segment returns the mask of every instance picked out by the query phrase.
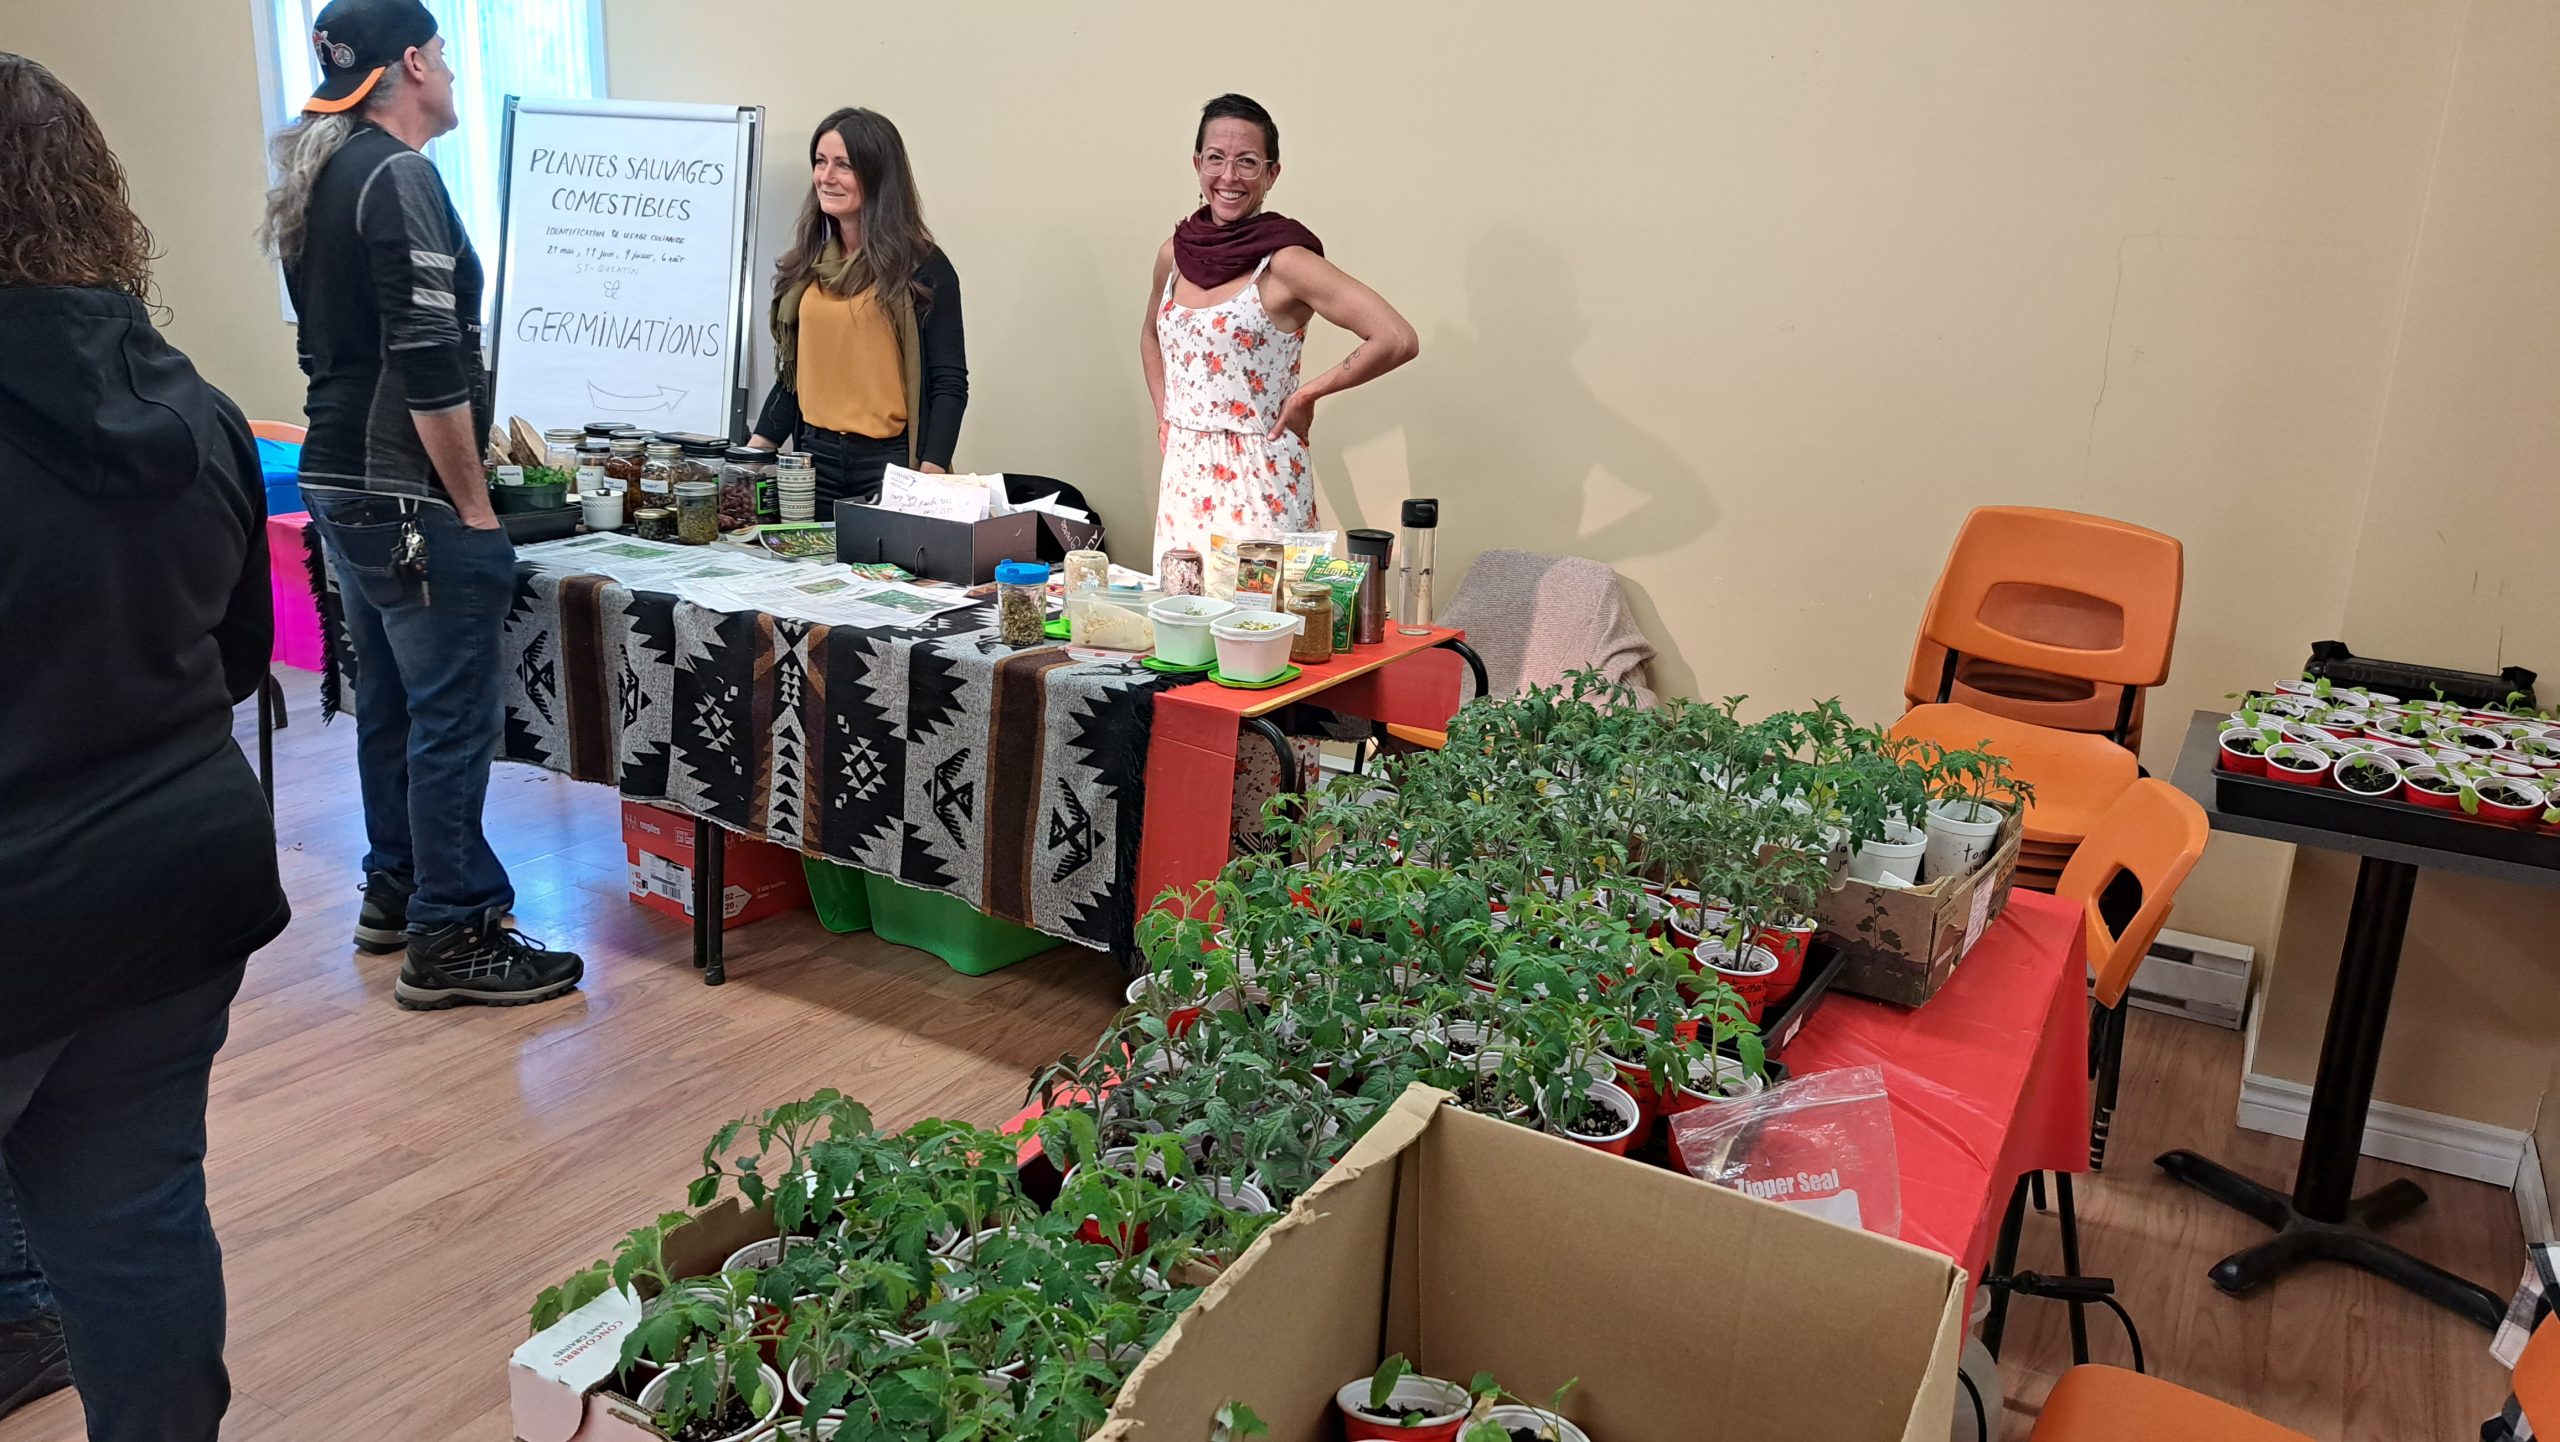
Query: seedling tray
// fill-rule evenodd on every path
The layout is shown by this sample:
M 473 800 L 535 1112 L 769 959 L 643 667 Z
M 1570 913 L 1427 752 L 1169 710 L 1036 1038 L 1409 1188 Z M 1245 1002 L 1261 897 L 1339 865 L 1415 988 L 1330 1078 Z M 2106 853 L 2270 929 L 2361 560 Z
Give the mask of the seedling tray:
M 1784 1080 L 1784 1068 L 1775 1058 L 1797 1035 L 1846 967 L 1847 956 L 1839 947 L 1817 939 L 1810 949 L 1796 988 L 1780 1006 L 1764 1013 L 1761 1030 L 1765 1048 L 1771 1055 L 1769 1063 L 1770 1081 L 1774 1085 Z
M 2329 786 L 2313 787 L 2237 773 L 2217 766 L 2215 772 L 2217 808 L 2232 815 L 2544 868 L 2560 868 L 2560 834 L 2479 820 L 2462 813 L 2433 810 L 2396 799 L 2363 798 Z

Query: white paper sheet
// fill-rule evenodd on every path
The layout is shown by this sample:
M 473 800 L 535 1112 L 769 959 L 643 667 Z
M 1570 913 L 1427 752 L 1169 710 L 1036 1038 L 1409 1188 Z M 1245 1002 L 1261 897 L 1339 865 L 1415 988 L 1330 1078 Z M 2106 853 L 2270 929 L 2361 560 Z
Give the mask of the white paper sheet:
M 892 464 L 884 470 L 880 503 L 882 508 L 902 513 L 972 523 L 1009 512 L 1004 507 L 1004 489 L 1002 476 L 958 475 L 930 475 Z

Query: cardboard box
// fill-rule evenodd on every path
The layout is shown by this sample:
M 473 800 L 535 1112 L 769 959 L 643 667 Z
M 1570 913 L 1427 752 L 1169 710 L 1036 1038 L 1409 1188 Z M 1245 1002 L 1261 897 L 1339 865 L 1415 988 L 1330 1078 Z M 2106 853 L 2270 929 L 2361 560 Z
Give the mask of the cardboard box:
M 1946 984 L 1961 960 L 2006 905 L 2021 850 L 2022 821 L 2012 813 L 1990 857 L 1971 874 L 1907 888 L 1892 888 L 1848 878 L 1815 908 L 1820 934 L 1842 950 L 1847 959 L 1835 987 L 1841 991 L 1908 1006 L 1920 1006 Z
M 665 1436 L 637 1403 L 603 1388 L 619 1360 L 627 1335 L 640 1322 L 639 1302 L 626 1293 L 607 1292 L 519 1345 L 509 1362 L 512 1431 L 518 1442 L 664 1442 Z M 663 1255 L 677 1277 L 711 1275 L 740 1247 L 776 1235 L 770 1219 L 730 1198 L 719 1202 L 666 1236 Z
M 971 523 L 902 513 L 847 500 L 836 502 L 837 559 L 847 562 L 886 562 L 900 566 L 920 576 L 968 587 L 993 581 L 995 564 L 1009 560 L 1038 559 L 1041 514 L 1027 511 Z
M 635 903 L 677 918 L 692 917 L 694 846 L 694 821 L 689 817 L 626 799 L 622 809 L 630 897 Z M 723 930 L 810 905 L 801 854 L 781 846 L 723 830 Z
M 1945 1257 L 1439 1103 L 1447 1095 L 1417 1086 L 1377 1121 L 1346 1157 L 1187 1311 L 1130 1378 L 1098 1438 L 1108 1442 L 1198 1442 L 1219 1405 L 1242 1400 L 1271 1426 L 1271 1442 L 1317 1442 L 1342 1436 L 1331 1406 L 1335 1389 L 1401 1352 L 1424 1374 L 1464 1382 L 1481 1369 L 1533 1401 L 1578 1376 L 1561 1410 L 1602 1442 L 1753 1442 L 1766 1438 L 1817 1438 L 1827 1442 L 1945 1442 L 1952 1425 L 1965 1279 Z

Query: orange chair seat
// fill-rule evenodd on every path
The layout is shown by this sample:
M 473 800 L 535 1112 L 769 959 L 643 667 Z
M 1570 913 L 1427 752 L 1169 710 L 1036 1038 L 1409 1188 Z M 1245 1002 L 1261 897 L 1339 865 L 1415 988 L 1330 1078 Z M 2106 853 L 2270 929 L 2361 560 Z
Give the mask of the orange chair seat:
M 2031 1442 L 2313 1442 L 2307 1436 L 2168 1382 L 2131 1371 L 2103 1365 L 2084 1365 L 2070 1369 L 2050 1392 L 2031 1436 Z
M 1389 723 L 1385 729 L 1391 739 L 1414 747 L 1436 751 L 1445 748 L 1447 737 L 1446 731 Z
M 2139 764 L 2133 753 L 2099 735 L 2054 730 L 1984 712 L 1958 702 L 1915 706 L 1891 728 L 1895 737 L 1932 742 L 1952 750 L 1981 747 L 2008 759 L 2012 773 L 2033 785 L 2035 793 L 2025 815 L 2024 837 L 2028 842 L 2075 847 L 2139 776 Z

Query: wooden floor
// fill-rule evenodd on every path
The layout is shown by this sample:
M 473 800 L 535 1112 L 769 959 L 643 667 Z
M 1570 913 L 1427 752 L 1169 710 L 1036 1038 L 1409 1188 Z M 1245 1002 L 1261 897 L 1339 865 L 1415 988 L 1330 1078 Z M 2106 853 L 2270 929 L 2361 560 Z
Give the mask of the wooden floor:
M 509 1436 L 504 1368 L 535 1290 L 605 1252 L 623 1230 L 679 1202 L 708 1134 L 727 1117 L 831 1084 L 867 1101 L 886 1125 L 936 1113 L 992 1122 L 1016 1108 L 1031 1067 L 1090 1040 L 1117 1000 L 1110 964 L 1072 949 L 977 980 L 866 936 L 831 938 L 802 913 L 732 932 L 730 984 L 709 992 L 689 965 L 687 928 L 626 901 L 615 796 L 518 766 L 498 768 L 489 803 L 490 832 L 518 884 L 523 929 L 588 957 L 587 984 L 570 999 L 520 1010 L 398 1011 L 388 996 L 399 959 L 359 957 L 348 944 L 362 838 L 348 721 L 320 727 L 310 677 L 287 671 L 294 722 L 278 739 L 279 836 L 295 925 L 253 963 L 212 1083 L 210 1177 L 231 1290 L 232 1439 L 502 1439 Z M 2327 1439 L 2449 1439 L 2472 1435 L 2506 1390 L 2482 1332 L 2354 1273 L 2324 1268 L 2247 1302 L 2220 1297 L 2202 1278 L 2206 1264 L 2258 1236 L 2256 1226 L 2169 1186 L 2146 1163 L 2158 1149 L 2186 1144 L 2273 1179 L 2290 1169 L 2292 1145 L 2233 1128 L 2240 1052 L 2236 1034 L 2136 1014 L 2113 1170 L 2080 1192 L 2090 1269 L 2117 1277 L 2158 1372 Z M 2506 1290 L 2522 1245 L 2505 1191 L 2415 1172 L 2437 1199 L 2401 1236 L 2425 1255 Z M 2007 1437 L 2023 1438 L 2065 1352 L 2061 1307 L 2029 1300 L 2013 1311 Z M 0 1422 L 0 1442 L 78 1438 L 78 1406 L 66 1393 Z M 2058 1266 L 2051 1220 L 2031 1217 L 2022 1265 Z M 2125 1357 L 2111 1317 L 2092 1321 L 2101 1360 Z M 2404 1170 L 2369 1164 L 2369 1183 Z

